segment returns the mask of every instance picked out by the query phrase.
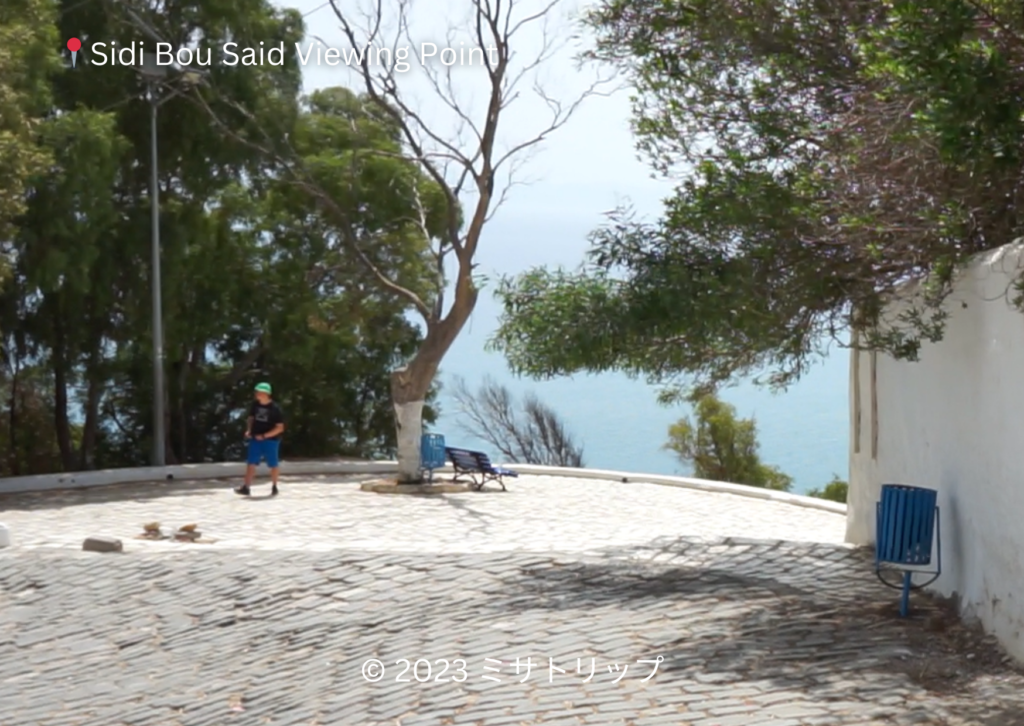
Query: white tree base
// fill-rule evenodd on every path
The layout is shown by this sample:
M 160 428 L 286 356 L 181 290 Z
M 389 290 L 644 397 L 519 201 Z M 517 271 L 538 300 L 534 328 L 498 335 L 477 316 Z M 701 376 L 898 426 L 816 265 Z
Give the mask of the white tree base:
M 422 414 L 425 401 L 416 401 L 403 404 L 394 404 L 397 430 L 398 466 L 398 482 L 412 482 L 419 481 L 421 477 L 421 437 L 423 432 Z
M 360 483 L 360 489 L 365 492 L 380 494 L 409 495 L 436 495 L 471 492 L 472 490 L 467 484 L 446 482 L 436 482 L 432 484 L 423 483 L 419 484 L 403 484 L 393 480 L 374 480 Z

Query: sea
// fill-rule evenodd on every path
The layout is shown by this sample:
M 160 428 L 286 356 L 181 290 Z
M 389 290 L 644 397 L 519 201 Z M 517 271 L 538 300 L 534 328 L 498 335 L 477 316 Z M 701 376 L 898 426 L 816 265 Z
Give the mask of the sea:
M 474 313 L 443 361 L 439 372 L 441 416 L 431 430 L 444 434 L 449 445 L 477 446 L 497 457 L 494 446 L 472 435 L 451 394 L 451 384 L 459 377 L 474 391 L 488 378 L 506 387 L 519 398 L 531 392 L 557 413 L 575 439 L 582 444 L 585 467 L 667 475 L 692 475 L 690 467 L 664 448 L 670 425 L 691 413 L 687 405 L 659 405 L 657 387 L 618 373 L 583 375 L 539 381 L 513 376 L 503 356 L 484 350 L 498 325 L 500 307 L 492 292 L 498 278 L 538 266 L 574 268 L 583 260 L 587 249 L 586 231 L 595 224 L 595 216 L 581 214 L 566 205 L 554 205 L 545 211 L 542 201 L 526 197 L 527 212 L 496 217 L 479 250 L 480 272 L 485 284 Z M 739 417 L 755 419 L 762 462 L 778 467 L 793 478 L 794 494 L 824 487 L 835 476 L 848 480 L 849 404 L 849 351 L 837 343 L 797 382 L 783 392 L 775 393 L 748 380 L 722 391 L 721 398 L 734 406 Z M 575 190 L 545 188 L 562 200 L 570 199 Z
M 531 392 L 558 414 L 576 441 L 582 444 L 585 467 L 667 475 L 692 475 L 692 469 L 664 447 L 670 425 L 691 413 L 686 405 L 662 406 L 657 401 L 657 387 L 621 374 L 580 375 L 545 381 L 524 380 L 511 374 L 502 357 L 482 349 L 492 329 L 478 323 L 461 337 L 447 357 L 441 372 L 441 417 L 431 430 L 444 434 L 449 445 L 474 446 L 497 456 L 496 448 L 465 430 L 466 417 L 460 415 L 458 404 L 443 386 L 461 377 L 473 391 L 488 378 L 507 387 L 518 399 Z M 804 493 L 824 486 L 836 475 L 846 481 L 848 470 L 848 352 L 836 350 L 784 393 L 775 394 L 748 381 L 723 391 L 722 398 L 736 408 L 738 416 L 755 419 L 763 462 L 777 467 L 794 478 L 793 493 Z

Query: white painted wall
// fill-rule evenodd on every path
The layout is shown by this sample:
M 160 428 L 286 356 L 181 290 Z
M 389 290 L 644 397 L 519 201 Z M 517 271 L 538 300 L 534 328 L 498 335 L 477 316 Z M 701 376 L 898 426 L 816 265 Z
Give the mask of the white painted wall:
M 1013 278 L 1024 271 L 1024 246 L 1019 242 L 981 256 L 962 274 L 949 301 L 945 337 L 939 344 L 923 343 L 920 360 L 912 363 L 877 354 L 872 384 L 872 352 L 851 352 L 851 443 L 847 542 L 871 545 L 875 539 L 875 508 L 883 483 L 897 483 L 936 489 L 941 513 L 943 574 L 933 587 L 943 595 L 958 594 L 964 615 L 977 618 L 1015 657 L 1024 660 L 1024 314 L 1012 308 Z M 892 319 L 917 292 L 912 285 L 886 313 Z

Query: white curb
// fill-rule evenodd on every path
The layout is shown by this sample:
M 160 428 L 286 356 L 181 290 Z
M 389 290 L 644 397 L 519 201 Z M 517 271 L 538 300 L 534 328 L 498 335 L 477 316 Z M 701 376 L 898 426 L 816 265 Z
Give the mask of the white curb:
M 645 483 L 684 488 L 710 492 L 725 493 L 783 503 L 845 515 L 847 511 L 847 505 L 817 498 L 744 485 L 685 477 L 637 473 L 607 470 L 566 468 L 545 466 L 508 464 L 504 466 L 524 474 L 540 476 L 551 476 L 594 479 L 630 483 Z
M 246 466 L 244 462 L 228 462 L 159 467 L 147 467 L 77 472 L 0 479 L 0 494 L 37 492 L 52 490 L 89 488 L 114 484 L 156 482 L 172 480 L 194 480 L 228 478 L 239 478 L 244 476 Z M 303 461 L 295 462 L 281 461 L 281 474 L 285 476 L 305 475 L 354 474 L 384 474 L 396 471 L 398 462 L 348 461 Z
M 98 487 L 112 484 L 229 478 L 238 478 L 244 475 L 245 463 L 228 462 L 161 467 L 149 467 L 69 473 L 0 479 L 0 494 Z M 526 475 L 592 479 L 637 484 L 652 484 L 729 494 L 772 501 L 846 515 L 847 505 L 816 498 L 743 485 L 692 478 L 619 471 L 530 465 L 506 464 L 507 467 Z M 285 476 L 306 475 L 377 475 L 396 473 L 397 461 L 281 461 L 281 474 Z M 451 465 L 446 465 L 435 472 L 451 473 Z

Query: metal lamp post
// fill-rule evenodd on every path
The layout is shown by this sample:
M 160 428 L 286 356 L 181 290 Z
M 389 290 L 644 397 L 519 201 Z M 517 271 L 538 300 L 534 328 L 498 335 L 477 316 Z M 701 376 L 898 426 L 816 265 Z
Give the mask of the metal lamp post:
M 155 54 L 144 52 L 141 66 L 136 68 L 136 72 L 146 85 L 146 97 L 150 105 L 151 139 L 151 174 L 150 187 L 152 226 L 151 246 L 152 250 L 152 303 L 154 402 L 154 424 L 153 465 L 163 467 L 166 463 L 164 402 L 164 341 L 162 319 L 162 290 L 158 176 L 157 129 L 158 110 L 161 105 L 175 96 L 194 87 L 203 81 L 204 74 L 184 69 L 176 65 L 167 66 L 158 64 Z M 167 85 L 172 76 L 181 80 L 181 88 L 173 89 Z
M 155 55 L 147 53 L 143 58 L 143 65 L 136 70 L 147 86 L 147 99 L 150 105 L 151 145 L 151 173 L 150 188 L 152 227 L 151 241 L 152 263 L 151 283 L 152 293 L 152 323 L 154 398 L 154 420 L 153 465 L 160 467 L 166 464 L 164 401 L 164 351 L 163 346 L 161 252 L 160 243 L 157 134 L 158 109 L 162 102 L 159 90 L 169 74 L 169 69 L 157 64 Z

